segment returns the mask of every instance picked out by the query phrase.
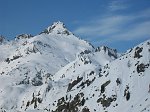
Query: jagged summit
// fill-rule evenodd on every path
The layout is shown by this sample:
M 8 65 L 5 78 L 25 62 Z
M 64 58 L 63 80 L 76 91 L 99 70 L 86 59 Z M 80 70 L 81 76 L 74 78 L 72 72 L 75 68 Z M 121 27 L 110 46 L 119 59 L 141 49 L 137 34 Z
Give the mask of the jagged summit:
M 45 33 L 46 34 L 52 33 L 59 34 L 64 34 L 68 35 L 73 34 L 68 30 L 67 30 L 63 22 L 57 21 L 59 22 L 55 22 L 50 26 L 43 31 L 42 30 L 41 34 Z
M 58 22 L 53 22 L 53 24 L 49 27 L 55 27 L 53 26 L 58 27 L 62 29 L 65 29 L 66 28 L 64 23 L 60 21 L 56 21 Z

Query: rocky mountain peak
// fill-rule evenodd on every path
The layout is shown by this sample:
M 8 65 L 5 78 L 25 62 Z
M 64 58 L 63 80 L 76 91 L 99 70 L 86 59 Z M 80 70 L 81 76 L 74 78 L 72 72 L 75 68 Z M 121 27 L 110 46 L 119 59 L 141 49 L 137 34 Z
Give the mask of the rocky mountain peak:
M 57 21 L 59 22 L 55 22 L 50 26 L 40 33 L 43 34 L 41 33 L 50 34 L 48 33 L 62 34 L 68 35 L 73 34 L 68 30 L 67 30 L 63 22 Z

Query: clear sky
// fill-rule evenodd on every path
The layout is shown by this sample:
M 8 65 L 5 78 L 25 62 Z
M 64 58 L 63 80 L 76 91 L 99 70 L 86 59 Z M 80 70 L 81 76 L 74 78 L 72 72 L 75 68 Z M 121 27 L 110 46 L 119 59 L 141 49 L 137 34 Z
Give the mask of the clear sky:
M 107 45 L 107 46 L 118 49 L 118 51 L 122 52 L 145 40 L 150 39 L 150 0 L 0 0 L 0 34 L 5 36 L 9 39 L 13 39 L 16 35 L 24 33 L 35 35 L 40 33 L 44 29 L 56 21 L 61 21 L 65 23 L 66 27 L 76 35 L 90 42 L 95 46 Z

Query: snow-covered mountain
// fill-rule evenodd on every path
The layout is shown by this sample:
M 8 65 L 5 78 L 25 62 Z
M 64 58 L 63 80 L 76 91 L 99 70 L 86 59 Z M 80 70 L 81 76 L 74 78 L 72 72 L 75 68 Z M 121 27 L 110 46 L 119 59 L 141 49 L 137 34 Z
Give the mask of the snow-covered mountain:
M 149 69 L 150 61 L 150 40 L 146 41 L 127 51 L 126 53 L 122 54 L 117 53 L 117 50 L 109 48 L 106 46 L 95 48 L 89 43 L 80 39 L 68 30 L 62 22 L 55 22 L 38 35 L 34 36 L 27 34 L 18 35 L 15 40 L 3 42 L 0 46 L 1 55 L 0 56 L 0 112 L 146 112 L 150 111 L 150 67 Z

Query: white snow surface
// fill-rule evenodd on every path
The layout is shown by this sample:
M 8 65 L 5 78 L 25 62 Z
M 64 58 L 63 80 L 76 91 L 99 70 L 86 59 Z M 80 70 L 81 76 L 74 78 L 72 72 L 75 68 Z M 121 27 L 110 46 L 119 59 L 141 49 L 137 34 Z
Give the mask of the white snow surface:
M 62 22 L 56 22 L 40 34 L 29 38 L 21 38 L 0 44 L 0 112 L 146 112 L 150 111 L 150 67 L 149 69 L 150 61 L 150 39 L 144 42 L 127 51 L 124 55 L 120 55 L 117 51 L 109 48 L 105 46 L 94 48 L 87 42 L 76 37 L 74 34 L 67 30 Z

